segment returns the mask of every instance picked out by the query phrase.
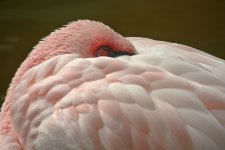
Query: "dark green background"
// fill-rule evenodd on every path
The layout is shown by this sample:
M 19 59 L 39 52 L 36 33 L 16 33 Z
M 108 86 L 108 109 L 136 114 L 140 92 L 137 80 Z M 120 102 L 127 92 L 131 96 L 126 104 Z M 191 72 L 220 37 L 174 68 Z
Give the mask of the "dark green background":
M 11 79 L 19 65 L 26 57 L 29 52 L 32 48 L 40 39 L 48 34 L 55 29 L 71 21 L 79 19 L 88 19 L 101 21 L 110 26 L 115 30 L 125 36 L 138 36 L 179 43 L 191 46 L 217 56 L 224 59 L 225 57 L 225 0 L 145 0 L 128 1 L 116 0 L 109 1 L 97 0 L 75 0 L 71 1 L 61 0 L 45 0 L 41 1 L 29 0 L 0 0 L 0 67 L 1 71 L 0 76 L 0 101 L 4 100 L 5 94 Z

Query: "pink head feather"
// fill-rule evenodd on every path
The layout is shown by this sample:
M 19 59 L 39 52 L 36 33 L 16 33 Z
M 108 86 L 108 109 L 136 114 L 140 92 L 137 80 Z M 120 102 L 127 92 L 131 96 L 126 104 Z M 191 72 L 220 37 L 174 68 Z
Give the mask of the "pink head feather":
M 39 42 L 39 44 L 35 46 L 33 51 L 29 54 L 28 58 L 24 61 L 18 71 L 19 73 L 15 75 L 19 78 L 29 69 L 54 56 L 62 54 L 68 54 L 73 53 L 78 54 L 79 57 L 95 57 L 95 53 L 98 48 L 102 46 L 106 46 L 110 47 L 116 51 L 126 52 L 130 53 L 134 53 L 135 49 L 133 45 L 126 39 L 114 31 L 109 27 L 100 22 L 85 20 L 81 20 L 72 22 L 65 26 L 52 32 L 51 34 Z

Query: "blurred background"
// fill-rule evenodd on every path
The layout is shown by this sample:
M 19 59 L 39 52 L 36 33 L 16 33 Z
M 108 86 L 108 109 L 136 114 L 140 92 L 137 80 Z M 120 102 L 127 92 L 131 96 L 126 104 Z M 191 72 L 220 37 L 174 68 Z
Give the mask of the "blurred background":
M 115 0 L 109 1 L 105 0 L 62 0 L 45 0 L 41 1 L 33 0 L 0 0 L 0 86 L 0 106 L 3 101 L 10 82 L 21 62 L 25 59 L 27 55 L 38 42 L 39 40 L 47 35 L 54 30 L 69 22 L 81 19 L 88 19 L 100 21 L 108 25 L 116 31 L 125 36 L 133 36 L 146 37 L 158 40 L 168 41 L 188 45 L 207 52 L 221 58 L 225 59 L 225 0 L 138 0 L 134 1 L 130 0 Z

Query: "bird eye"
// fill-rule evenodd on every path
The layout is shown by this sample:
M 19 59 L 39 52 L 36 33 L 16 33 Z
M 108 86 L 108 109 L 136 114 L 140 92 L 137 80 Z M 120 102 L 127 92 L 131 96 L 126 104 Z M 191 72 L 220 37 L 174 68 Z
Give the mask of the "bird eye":
M 104 56 L 109 57 L 111 52 L 112 52 L 112 49 L 106 46 L 103 46 L 101 47 L 97 50 L 96 55 L 97 57 Z

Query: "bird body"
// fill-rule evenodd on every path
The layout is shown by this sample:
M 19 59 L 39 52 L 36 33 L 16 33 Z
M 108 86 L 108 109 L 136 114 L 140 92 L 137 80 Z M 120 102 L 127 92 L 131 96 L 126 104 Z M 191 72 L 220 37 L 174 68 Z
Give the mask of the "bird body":
M 210 149 L 220 150 L 225 149 L 225 61 L 190 47 L 178 44 L 153 40 L 145 38 L 134 37 L 124 38 L 101 23 L 88 21 L 77 21 L 55 32 L 41 42 L 34 49 L 18 70 L 9 89 L 0 114 L 0 150 L 89 150 L 148 150 L 152 149 L 161 150 L 197 150 Z M 114 58 L 108 57 L 95 57 L 95 52 L 102 46 L 110 47 L 116 53 L 137 54 L 132 56 L 126 55 Z M 108 51 L 103 48 L 99 54 L 109 55 Z M 94 27 L 98 32 L 91 31 Z M 90 38 L 83 36 L 89 34 Z M 72 40 L 75 44 L 71 46 Z

